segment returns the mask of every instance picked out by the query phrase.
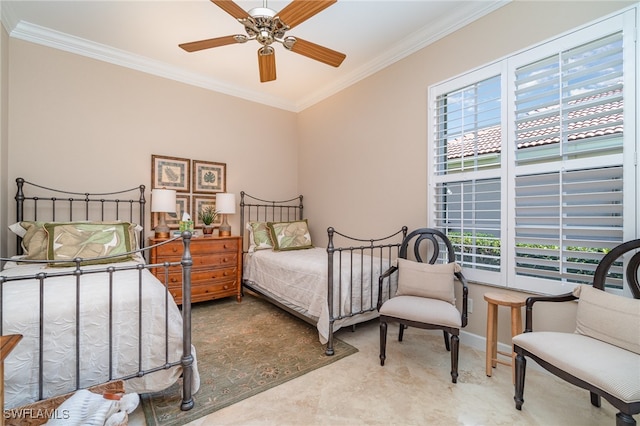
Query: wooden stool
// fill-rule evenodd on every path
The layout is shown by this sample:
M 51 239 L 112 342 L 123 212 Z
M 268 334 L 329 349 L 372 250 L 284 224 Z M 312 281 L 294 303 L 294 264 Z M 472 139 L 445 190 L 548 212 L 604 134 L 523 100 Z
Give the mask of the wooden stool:
M 515 384 L 515 352 L 505 352 L 497 350 L 497 333 L 498 305 L 511 307 L 511 336 L 513 337 L 522 333 L 522 323 L 521 308 L 526 304 L 525 300 L 509 294 L 501 293 L 485 293 L 484 298 L 488 304 L 486 347 L 486 376 L 492 377 L 492 368 L 496 367 L 498 363 L 512 366 L 512 379 Z M 498 354 L 510 357 L 511 361 L 505 361 L 498 359 Z

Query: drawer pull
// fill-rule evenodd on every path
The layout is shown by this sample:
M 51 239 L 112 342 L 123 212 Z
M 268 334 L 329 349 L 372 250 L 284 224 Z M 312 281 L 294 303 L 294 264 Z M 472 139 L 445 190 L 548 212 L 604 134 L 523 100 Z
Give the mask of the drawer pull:
M 173 284 L 174 283 L 178 282 L 178 279 L 174 277 L 170 278 L 170 280 Z
M 178 247 L 172 247 L 172 250 L 174 253 L 178 252 Z

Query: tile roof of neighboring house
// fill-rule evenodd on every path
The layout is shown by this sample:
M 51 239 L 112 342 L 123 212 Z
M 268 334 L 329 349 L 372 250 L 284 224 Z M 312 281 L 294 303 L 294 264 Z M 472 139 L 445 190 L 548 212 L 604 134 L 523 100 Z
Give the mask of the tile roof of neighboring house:
M 591 105 L 585 108 L 571 111 L 567 114 L 568 118 L 567 128 L 570 133 L 566 136 L 569 141 L 618 133 L 623 133 L 623 99 L 617 99 L 603 104 Z M 470 132 L 448 142 L 447 147 L 447 158 L 452 159 L 482 154 L 497 153 L 501 152 L 501 129 L 499 124 L 481 129 L 476 132 Z M 539 118 L 520 122 L 517 137 L 522 140 L 531 139 L 518 144 L 518 148 L 522 148 L 557 143 L 559 142 L 559 118 L 557 114 L 553 114 Z M 614 95 L 619 96 L 621 89 L 583 98 L 569 102 L 569 105 L 574 105 L 584 102 L 607 97 Z M 548 111 L 557 110 L 557 105 L 546 110 Z M 585 117 L 585 119 L 577 121 L 580 117 Z M 535 112 L 544 112 L 542 109 Z

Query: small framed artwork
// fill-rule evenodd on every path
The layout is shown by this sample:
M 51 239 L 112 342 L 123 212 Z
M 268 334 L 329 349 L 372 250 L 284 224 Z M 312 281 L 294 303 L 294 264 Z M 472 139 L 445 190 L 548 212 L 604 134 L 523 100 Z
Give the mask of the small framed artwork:
M 226 192 L 226 163 L 209 162 L 203 161 L 193 160 L 193 193 L 213 193 Z
M 194 228 L 200 228 L 204 226 L 204 223 L 199 219 L 198 214 L 204 208 L 208 206 L 213 206 L 215 210 L 216 198 L 213 196 L 207 196 L 193 195 L 192 199 L 193 199 L 192 215 L 191 215 L 194 222 Z M 215 220 L 212 224 L 215 228 L 216 227 L 220 226 L 222 222 L 222 215 L 218 214 Z
M 190 192 L 190 159 L 152 155 L 152 189 L 157 188 L 173 189 L 179 192 Z
M 185 212 L 189 213 L 190 203 L 190 195 L 176 194 L 176 210 L 174 214 L 174 212 L 166 213 L 165 220 L 170 229 L 178 229 L 182 216 Z M 158 225 L 159 219 L 159 213 L 152 213 L 152 228 L 154 228 Z

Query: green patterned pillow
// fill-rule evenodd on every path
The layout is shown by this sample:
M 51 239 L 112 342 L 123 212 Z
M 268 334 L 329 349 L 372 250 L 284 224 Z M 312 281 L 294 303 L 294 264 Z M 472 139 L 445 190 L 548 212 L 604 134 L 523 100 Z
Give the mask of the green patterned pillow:
M 302 249 L 312 248 L 313 246 L 308 228 L 307 219 L 301 221 L 285 222 L 268 222 L 267 225 L 270 231 L 272 243 L 273 241 L 274 250 L 279 251 Z
M 126 255 L 105 259 L 94 259 L 99 257 L 123 254 L 127 253 L 134 249 L 136 243 L 134 232 L 135 226 L 127 222 L 74 222 L 70 223 L 46 223 L 44 227 L 48 235 L 47 260 L 66 260 L 71 261 L 76 258 L 89 259 L 81 263 L 84 265 L 119 262 L 131 259 L 131 255 Z M 76 265 L 72 262 L 55 262 L 51 266 L 65 266 Z
M 247 222 L 246 228 L 250 233 L 249 240 L 250 244 L 248 252 L 253 252 L 257 250 L 268 249 L 273 249 L 270 233 L 269 229 L 266 222 Z
M 44 227 L 44 222 L 24 221 L 19 224 L 27 231 L 23 237 L 22 244 L 26 254 L 25 259 L 32 260 L 47 260 L 48 237 Z

